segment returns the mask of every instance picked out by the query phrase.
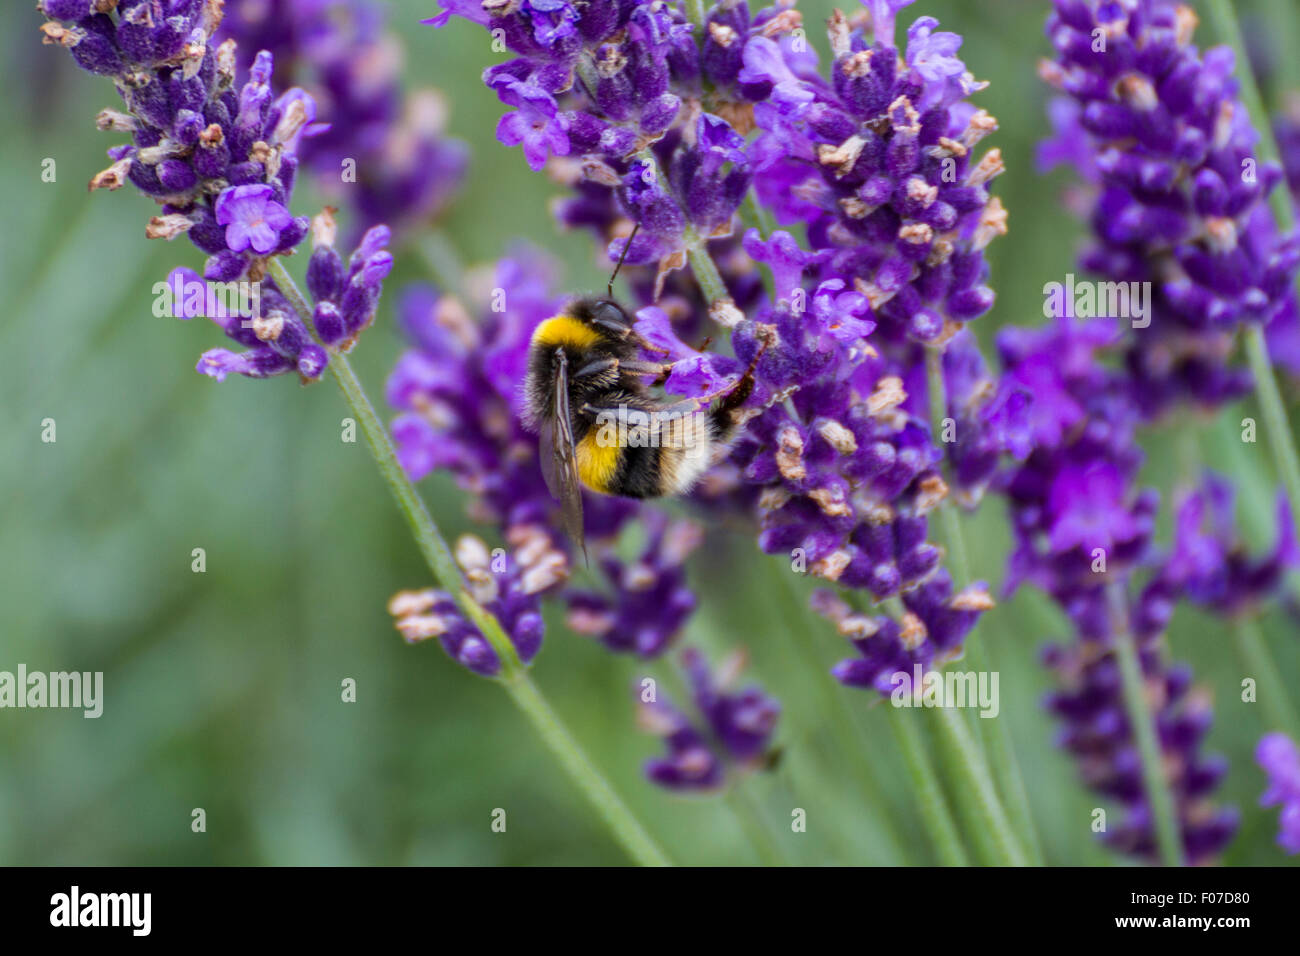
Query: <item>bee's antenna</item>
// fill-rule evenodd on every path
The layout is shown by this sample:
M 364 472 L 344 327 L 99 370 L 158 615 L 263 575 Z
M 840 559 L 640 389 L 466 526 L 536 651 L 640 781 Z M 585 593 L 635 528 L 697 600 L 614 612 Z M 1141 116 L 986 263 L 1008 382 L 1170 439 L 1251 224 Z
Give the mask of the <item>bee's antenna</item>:
M 608 293 L 608 297 L 612 300 L 614 296 L 613 289 L 613 284 L 618 275 L 631 247 L 633 241 L 640 227 L 640 223 L 637 222 L 629 236 L 621 253 L 615 268 L 609 280 L 607 288 Z

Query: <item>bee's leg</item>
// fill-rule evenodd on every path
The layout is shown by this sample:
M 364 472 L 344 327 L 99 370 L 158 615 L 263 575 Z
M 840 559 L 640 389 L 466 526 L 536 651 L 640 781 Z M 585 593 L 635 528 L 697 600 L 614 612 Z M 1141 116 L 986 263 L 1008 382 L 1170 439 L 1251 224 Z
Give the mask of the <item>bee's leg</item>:
M 621 366 L 617 358 L 608 357 L 591 361 L 579 368 L 572 376 L 574 380 L 588 378 L 601 375 L 616 370 Z
M 727 416 L 736 409 L 743 405 L 752 392 L 757 365 L 767 349 L 771 338 L 765 335 L 761 337 L 760 347 L 741 377 L 730 390 L 715 411 L 719 416 Z
M 598 314 L 593 316 L 589 319 L 590 323 L 595 326 L 606 331 L 612 336 L 619 339 L 626 337 L 629 333 L 630 327 L 622 321 L 616 319 L 603 317 Z
M 665 355 L 670 354 L 670 349 L 652 343 L 634 329 L 626 330 L 626 337 L 628 338 L 644 351 L 655 352 Z
M 655 376 L 654 385 L 662 385 L 670 373 L 675 363 L 666 363 L 631 361 L 621 361 L 619 365 L 620 369 L 632 375 L 640 376 L 645 375 Z

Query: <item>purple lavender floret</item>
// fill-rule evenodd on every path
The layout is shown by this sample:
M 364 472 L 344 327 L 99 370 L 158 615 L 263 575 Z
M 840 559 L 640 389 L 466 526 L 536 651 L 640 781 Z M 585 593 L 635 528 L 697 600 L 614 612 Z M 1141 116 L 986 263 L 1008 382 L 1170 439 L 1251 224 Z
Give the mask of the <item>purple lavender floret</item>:
M 1133 638 L 1161 749 L 1161 767 L 1175 801 L 1184 848 L 1190 862 L 1205 862 L 1223 848 L 1235 833 L 1236 811 L 1214 808 L 1209 797 L 1227 766 L 1219 759 L 1200 756 L 1200 746 L 1213 718 L 1208 700 L 1192 690 L 1189 670 L 1167 664 L 1163 637 L 1177 600 L 1201 587 L 1212 593 L 1218 575 L 1195 560 L 1200 542 L 1186 526 L 1171 559 L 1166 562 L 1153 541 L 1158 495 L 1136 484 L 1142 458 L 1134 433 L 1142 418 L 1131 391 L 1138 386 L 1116 359 L 1124 341 L 1116 322 L 1062 317 L 1044 329 L 1004 329 L 997 338 L 1006 387 L 1019 389 L 1028 397 L 1024 425 L 1034 446 L 1028 456 L 996 481 L 1007 498 L 1017 543 L 1009 562 L 1008 588 L 1029 581 L 1046 592 L 1068 617 L 1076 632 L 1075 641 L 1048 649 L 1043 663 L 1057 673 L 1058 687 L 1046 704 L 1062 723 L 1060 744 L 1077 759 L 1085 784 L 1123 804 L 1123 819 L 1104 833 L 1108 846 L 1150 862 L 1157 858 L 1154 822 L 1146 802 L 1136 741 L 1127 719 L 1114 641 Z M 1116 595 L 1122 595 L 1127 610 L 1117 619 Z M 1149 581 L 1138 589 L 1137 578 L 1145 573 Z
M 245 347 L 240 353 L 224 349 L 210 349 L 199 358 L 196 370 L 221 382 L 232 373 L 251 378 L 265 378 L 297 371 L 304 384 L 319 379 L 328 365 L 328 352 L 312 339 L 310 332 L 290 303 L 270 280 L 260 283 L 256 300 L 250 300 L 248 307 L 229 308 L 216 294 L 214 287 L 188 267 L 180 267 L 172 271 L 167 283 L 181 304 L 177 311 L 181 319 L 207 316 L 234 342 Z
M 1257 162 L 1257 135 L 1237 94 L 1232 50 L 1220 47 L 1200 53 L 1191 41 L 1197 18 L 1190 8 L 1165 0 L 1118 3 L 1101 0 L 1058 0 L 1046 28 L 1058 58 L 1042 63 L 1041 75 L 1067 97 L 1052 112 L 1057 138 L 1044 146 L 1044 164 L 1070 160 L 1098 191 L 1090 222 L 1096 243 L 1082 255 L 1081 265 L 1093 274 L 1118 282 L 1151 283 L 1152 302 L 1127 347 L 1126 362 L 1145 387 L 1134 394 L 1148 418 L 1186 400 L 1214 407 L 1249 390 L 1249 375 L 1228 365 L 1233 333 L 1242 322 L 1268 324 L 1295 307 L 1293 287 L 1300 251 L 1295 237 L 1278 235 L 1264 201 L 1283 176 L 1276 164 Z
M 273 55 L 275 64 L 274 81 L 281 86 L 295 85 L 294 77 L 301 69 L 306 37 L 313 32 L 336 29 L 329 19 L 330 7 L 347 0 L 225 0 L 219 37 L 236 39 L 240 61 L 252 55 L 250 51 L 267 50 Z
M 944 428 L 951 428 L 951 435 L 939 435 L 947 448 L 955 499 L 967 509 L 977 506 L 986 488 L 997 479 L 1008 456 L 1022 461 L 1032 452 L 1033 442 L 1029 427 L 1029 408 L 1033 397 L 1025 384 L 993 375 L 988 369 L 976 340 L 969 330 L 962 330 L 946 344 L 943 355 L 946 407 Z M 917 362 L 909 387 L 913 395 L 925 396 L 924 367 Z
M 734 653 L 714 672 L 703 654 L 694 648 L 684 649 L 680 657 L 700 723 L 666 702 L 641 700 L 639 716 L 642 728 L 663 738 L 668 750 L 667 756 L 646 761 L 645 773 L 653 783 L 677 791 L 712 791 L 725 785 L 729 772 L 759 769 L 769 764 L 773 757 L 772 738 L 780 713 L 780 705 L 755 686 L 733 690 L 745 661 L 743 653 Z
M 308 286 L 314 297 L 322 347 L 267 272 L 270 257 L 291 254 L 308 235 L 309 220 L 291 213 L 291 196 L 303 143 L 323 131 L 312 97 L 296 87 L 277 97 L 272 90 L 272 54 L 262 50 L 253 58 L 247 83 L 236 88 L 235 41 L 213 45 L 223 6 L 212 0 L 138 0 L 98 6 L 107 11 L 67 22 L 48 21 L 44 28 L 46 40 L 69 47 L 85 67 L 89 49 L 100 50 L 98 64 L 109 64 L 129 112 L 104 110 L 97 119 L 100 129 L 131 132 L 133 142 L 108 151 L 115 163 L 92 180 L 91 188 L 117 189 L 129 181 L 162 205 L 162 214 L 149 221 L 146 237 L 171 239 L 183 233 L 208 256 L 201 277 L 186 268 L 175 271 L 169 281 L 186 299 L 175 312 L 183 318 L 206 314 L 246 351 L 210 350 L 199 359 L 198 370 L 221 381 L 232 372 L 256 379 L 296 371 L 305 383 L 319 379 L 329 363 L 328 346 L 347 350 L 374 315 L 383 279 L 391 267 L 386 226 L 369 230 L 346 265 L 332 250 L 334 225 L 328 214 L 320 218 Z M 256 297 L 236 308 L 213 308 L 214 289 L 203 281 L 256 290 Z M 45 12 L 67 16 L 80 9 L 73 3 L 48 3 Z
M 903 594 L 904 613 L 900 621 L 884 615 L 873 616 L 855 610 L 834 592 L 824 589 L 815 592 L 811 606 L 815 612 L 834 623 L 841 635 L 852 643 L 859 657 L 840 662 L 832 670 L 833 676 L 847 686 L 872 689 L 886 696 L 897 688 L 896 675 L 905 674 L 911 680 L 917 665 L 925 671 L 939 667 L 960 655 L 964 640 L 982 613 L 992 606 L 984 584 L 977 583 L 954 595 L 948 571 L 940 569 L 931 578 Z
M 1153 863 L 1158 860 L 1154 821 L 1146 801 L 1140 758 L 1125 712 L 1118 661 L 1104 641 L 1085 640 L 1047 648 L 1043 662 L 1058 675 L 1059 689 L 1049 695 L 1045 704 L 1062 721 L 1058 743 L 1076 758 L 1084 782 L 1094 791 L 1119 801 L 1125 813 L 1118 823 L 1108 825 L 1102 840 L 1111 848 Z M 1238 815 L 1234 808 L 1216 808 L 1209 798 L 1227 770 L 1226 760 L 1200 755 L 1200 746 L 1213 720 L 1208 697 L 1192 687 L 1190 669 L 1163 664 L 1160 642 L 1151 640 L 1138 648 L 1147 699 L 1152 702 L 1165 776 L 1175 802 L 1186 860 L 1192 864 L 1207 863 L 1228 844 L 1237 829 Z
M 1300 91 L 1294 91 L 1287 110 L 1274 121 L 1274 132 L 1280 153 L 1287 186 L 1295 203 L 1300 204 Z
M 48 21 L 43 28 L 45 42 L 65 46 L 84 69 L 114 77 L 128 112 L 104 110 L 97 119 L 100 129 L 132 133 L 132 143 L 109 150 L 113 164 L 91 180 L 91 188 L 118 189 L 128 181 L 162 205 L 162 214 L 150 220 L 146 236 L 170 239 L 184 233 L 208 256 L 204 277 L 224 283 L 261 270 L 259 258 L 289 252 L 307 236 L 308 220 L 290 215 L 289 202 L 298 163 L 297 152 L 304 133 L 309 133 L 316 114 L 313 100 L 297 89 L 275 98 L 271 87 L 272 57 L 267 51 L 257 54 L 244 87 L 235 87 L 234 44 L 215 47 L 211 41 L 221 16 L 221 4 L 206 0 L 138 0 L 117 4 L 115 13 L 86 14 L 89 4 L 47 3 L 42 10 L 67 17 L 76 7 L 85 15 L 75 19 Z
M 483 80 L 508 108 L 497 128 L 500 143 L 522 147 L 529 166 L 536 171 L 547 165 L 574 186 L 616 192 L 621 212 L 643 227 L 625 258 L 630 265 L 657 263 L 656 295 L 669 274 L 685 265 L 688 250 L 706 239 L 730 234 L 731 220 L 751 181 L 750 163 L 743 137 L 752 127 L 753 103 L 771 92 L 767 81 L 748 82 L 740 73 L 748 46 L 790 33 L 801 23 L 798 13 L 781 4 L 751 16 L 746 3 L 727 3 L 709 10 L 701 49 L 681 8 L 660 2 L 537 3 L 520 0 L 484 5 L 467 0 L 445 3 L 443 13 L 425 22 L 440 26 L 455 14 L 491 29 L 517 57 L 486 69 Z M 612 262 L 623 253 L 623 242 L 614 239 L 607 250 Z
M 1294 741 L 1280 731 L 1264 735 L 1256 749 L 1256 760 L 1268 777 L 1269 785 L 1260 798 L 1260 806 L 1281 806 L 1277 843 L 1289 854 L 1300 854 L 1300 751 Z
M 183 314 L 184 319 L 200 314 L 211 316 L 227 336 L 248 349 L 240 353 L 221 348 L 208 350 L 200 358 L 196 370 L 221 382 L 231 373 L 259 379 L 296 370 L 304 382 L 318 380 L 329 363 L 327 348 L 349 352 L 363 329 L 372 322 L 382 291 L 382 282 L 392 268 L 393 256 L 385 249 L 390 237 L 386 226 L 377 226 L 368 231 L 346 263 L 334 248 L 336 229 L 332 213 L 327 210 L 312 220 L 313 250 L 307 272 L 307 288 L 313 303 L 312 321 L 319 344 L 272 281 L 264 280 L 259 285 L 259 314 L 241 313 L 229 316 L 210 309 Z M 170 280 L 185 288 L 202 284 L 190 269 L 177 269 Z
M 1093 592 L 1100 573 L 1122 573 L 1137 566 L 1149 554 L 1158 502 L 1156 491 L 1132 487 L 1143 457 L 1136 440 L 1137 415 L 1127 378 L 1105 362 L 1120 344 L 1116 324 L 1102 320 L 1081 321 L 1064 318 L 1041 330 L 1007 328 L 997 337 L 1007 383 L 1031 397 L 1025 412 L 1033 451 L 999 482 L 1009 501 L 1016 544 L 1011 558 L 1007 587 L 1010 591 L 1026 580 L 1038 585 L 1069 611 L 1077 594 Z
M 1226 617 L 1255 612 L 1260 604 L 1280 595 L 1287 574 L 1300 564 L 1300 549 L 1297 545 L 1292 514 L 1284 492 L 1278 494 L 1276 510 L 1277 542 L 1268 554 L 1250 556 L 1240 536 L 1234 514 L 1234 488 L 1225 478 L 1208 471 L 1199 487 L 1184 495 L 1176 511 L 1173 547 L 1160 573 L 1161 583 L 1193 602 Z
M 660 3 L 621 3 L 605 0 L 579 5 L 511 2 L 487 12 L 477 3 L 453 3 L 445 13 L 428 21 L 440 27 L 452 12 L 501 32 L 508 48 L 521 56 L 486 69 L 484 79 L 503 101 L 519 110 L 504 117 L 497 136 L 506 145 L 525 143 L 529 166 L 538 170 L 549 155 L 589 153 L 620 161 L 642 146 L 639 138 L 656 139 L 676 120 L 682 99 L 672 88 L 693 83 L 699 72 L 698 55 L 689 25 L 679 9 Z M 536 138 L 523 135 L 536 128 Z
M 698 525 L 685 521 L 670 522 L 661 512 L 646 508 L 642 521 L 649 529 L 649 540 L 636 560 L 624 563 L 608 552 L 599 557 L 600 569 L 611 586 L 609 592 L 589 589 L 568 589 L 564 596 L 568 606 L 567 621 L 573 633 L 595 638 L 613 651 L 633 653 L 641 657 L 655 657 L 662 653 L 682 630 L 697 606 L 697 600 L 686 579 L 684 561 L 701 544 L 702 532 Z
M 567 557 L 553 548 L 545 535 L 534 535 L 526 540 L 517 540 L 510 555 L 503 548 L 491 553 L 482 540 L 468 534 L 457 541 L 455 554 L 474 600 L 497 620 L 514 646 L 521 662 L 528 665 L 540 650 L 544 633 L 540 597 L 563 582 L 568 572 Z M 497 677 L 502 669 L 499 655 L 475 625 L 465 617 L 449 593 L 428 589 L 420 591 L 403 591 L 393 596 L 388 606 L 396 627 L 408 643 L 416 643 L 436 637 L 451 658 L 482 677 Z
M 690 131 L 675 130 L 662 137 L 648 155 L 632 158 L 620 180 L 618 196 L 629 217 L 642 226 L 625 259 L 632 264 L 659 263 L 660 276 L 685 264 L 688 247 L 701 236 L 725 236 L 731 233 L 731 220 L 750 185 L 749 162 L 743 138 L 727 122 L 707 113 L 701 115 Z M 622 255 L 623 243 L 615 241 L 609 249 L 611 257 Z
M 236 38 L 241 48 L 267 48 L 275 51 L 278 80 L 297 82 L 311 89 L 331 127 L 303 144 L 300 158 L 331 197 L 349 204 L 355 212 L 353 242 L 368 227 L 385 222 L 400 234 L 406 227 L 436 217 L 459 187 L 469 162 L 465 145 L 444 135 L 446 107 L 440 94 L 429 88 L 403 95 L 399 77 L 402 66 L 401 46 L 386 30 L 384 9 L 370 0 L 228 0 L 220 36 Z
M 905 56 L 893 46 L 892 17 L 882 6 L 880 28 L 873 43 L 837 12 L 829 23 L 833 58 L 828 81 L 810 70 L 790 44 L 755 39 L 746 49 L 747 77 L 772 82 L 773 96 L 755 108 L 755 120 L 762 133 L 750 149 L 758 193 L 782 223 L 804 221 L 816 259 L 808 263 L 817 283 L 836 280 L 863 295 L 878 329 L 875 341 L 942 344 L 965 322 L 984 314 L 994 302 L 982 249 L 1006 228 L 1005 211 L 986 185 L 1004 170 L 999 151 L 993 148 L 976 161 L 973 148 L 997 126 L 994 118 L 965 100 L 986 85 L 973 79 L 955 53 L 961 38 L 934 30 L 938 21 L 923 16 L 910 27 Z
M 330 347 L 346 352 L 352 348 L 362 330 L 372 323 L 382 292 L 382 283 L 393 266 L 393 256 L 386 249 L 392 234 L 386 225 L 373 226 L 363 234 L 357 246 L 345 261 L 334 248 L 336 232 L 332 214 L 328 210 L 313 220 L 313 248 L 307 271 L 307 287 L 314 303 L 314 322 L 321 340 Z
M 1285 300 L 1278 314 L 1266 328 L 1268 352 L 1275 367 L 1284 369 L 1292 378 L 1300 379 L 1300 304 L 1293 294 Z M 1274 128 L 1289 191 L 1296 208 L 1300 211 L 1300 93 L 1293 92 L 1287 108 L 1275 121 Z

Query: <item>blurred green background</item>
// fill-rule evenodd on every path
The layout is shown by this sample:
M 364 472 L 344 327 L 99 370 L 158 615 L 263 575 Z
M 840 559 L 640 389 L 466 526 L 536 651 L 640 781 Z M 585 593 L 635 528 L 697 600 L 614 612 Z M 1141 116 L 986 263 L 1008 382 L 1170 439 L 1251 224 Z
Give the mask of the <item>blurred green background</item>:
M 626 859 L 501 690 L 453 665 L 435 644 L 408 648 L 393 631 L 384 603 L 395 590 L 426 585 L 427 574 L 364 446 L 339 441 L 345 405 L 329 383 L 301 389 L 294 380 L 212 382 L 192 371 L 199 352 L 225 343 L 212 324 L 153 317 L 151 287 L 179 263 L 198 268 L 202 256 L 186 242 L 145 242 L 142 229 L 154 206 L 131 189 L 87 195 L 85 185 L 119 137 L 94 131 L 94 113 L 117 102 L 109 83 L 76 70 L 65 53 L 41 45 L 30 2 L 0 9 L 4 98 L 0 99 L 0 277 L 7 302 L 0 325 L 0 669 L 104 671 L 104 716 L 89 721 L 76 711 L 0 710 L 0 864 L 620 864 Z M 884 715 L 867 694 L 833 688 L 823 670 L 849 650 L 783 583 L 792 577 L 756 553 L 752 540 L 717 532 L 691 569 L 703 601 L 687 635 L 714 653 L 744 643 L 752 654 L 750 673 L 783 701 L 781 768 L 744 785 L 791 861 L 806 863 L 932 861 Z M 1072 269 L 1081 229 L 1061 205 L 1067 174 L 1036 175 L 1032 150 L 1046 131 L 1043 86 L 1035 76 L 1045 4 L 1031 0 L 921 0 L 900 21 L 928 12 L 965 37 L 962 57 L 991 87 L 976 99 L 1002 123 L 995 138 L 1010 171 L 995 185 L 1010 213 L 1010 232 L 990 249 L 998 306 L 979 326 L 986 341 L 999 324 L 1041 322 L 1043 285 Z M 441 225 L 467 262 L 494 260 L 517 237 L 540 243 L 563 261 L 573 289 L 601 287 L 605 273 L 586 234 L 558 234 L 546 208 L 557 188 L 493 139 L 499 104 L 478 79 L 493 55 L 481 30 L 458 19 L 441 32 L 417 24 L 433 2 L 390 2 L 390 24 L 407 48 L 406 82 L 440 86 L 451 102 L 450 130 L 474 148 L 468 185 Z M 570 634 L 554 619 L 533 675 L 590 753 L 676 861 L 743 864 L 757 860 L 724 799 L 679 798 L 644 784 L 639 768 L 660 742 L 635 730 L 632 689 L 645 667 Z M 1028 590 L 984 617 L 979 632 L 1001 674 L 1001 710 L 1015 741 L 1049 863 L 1119 863 L 1095 844 L 1088 825 L 1098 800 L 1077 784 L 1074 765 L 1051 746 L 1055 727 L 1039 707 L 1049 679 L 1036 660 L 1043 642 L 1067 633 L 1050 605 Z M 1259 707 L 1239 703 L 1240 668 L 1222 623 L 1180 610 L 1169 642 L 1215 697 L 1216 721 L 1208 746 L 1233 761 L 1222 797 L 1242 808 L 1243 825 L 1226 863 L 1278 863 L 1276 812 L 1255 806 L 1264 779 L 1249 755 L 1263 727 Z M 1196 424 L 1206 455 L 1245 483 L 1243 522 L 1253 541 L 1271 540 L 1271 465 L 1265 445 L 1242 450 L 1231 430 L 1248 406 Z M 403 282 L 426 278 L 419 253 L 400 249 L 383 308 L 353 359 L 376 401 L 401 346 L 390 311 Z M 991 498 L 968 530 L 979 575 L 998 585 L 1007 539 L 1000 502 Z M 1149 479 L 1167 492 L 1187 466 L 1174 436 L 1152 436 Z M 458 491 L 434 478 L 421 489 L 449 536 L 467 528 Z M 1286 677 L 1300 673 L 1294 623 L 1277 612 L 1265 624 Z M 800 2 L 814 44 L 824 53 L 825 0 Z M 807 834 L 790 834 L 791 808 L 807 810 Z M 320 204 L 305 184 L 295 196 L 300 214 Z M 191 572 L 192 548 L 206 549 L 207 573 Z M 57 420 L 57 443 L 41 443 L 44 418 Z M 507 833 L 492 833 L 491 812 L 507 809 Z M 191 832 L 191 810 L 206 810 L 207 833 Z M 343 679 L 356 679 L 357 702 L 341 702 Z M 44 158 L 57 161 L 57 182 L 41 181 Z

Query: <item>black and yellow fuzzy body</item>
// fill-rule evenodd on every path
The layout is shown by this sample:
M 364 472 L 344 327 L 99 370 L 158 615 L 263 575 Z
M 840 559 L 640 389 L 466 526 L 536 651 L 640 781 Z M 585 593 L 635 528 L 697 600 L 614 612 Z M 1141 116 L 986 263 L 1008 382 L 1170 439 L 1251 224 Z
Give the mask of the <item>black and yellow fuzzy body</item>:
M 747 398 L 753 383 L 750 372 L 712 409 L 702 410 L 697 401 L 667 401 L 656 396 L 645 383 L 647 377 L 665 378 L 672 365 L 640 360 L 641 351 L 653 348 L 636 332 L 631 318 L 614 300 L 588 296 L 569 303 L 561 313 L 540 323 L 531 337 L 525 392 L 530 422 L 539 431 L 542 471 L 552 492 L 565 506 L 565 522 L 571 533 L 581 528 L 581 485 L 600 493 L 633 499 L 686 494 L 721 453 L 733 429 L 734 410 Z

